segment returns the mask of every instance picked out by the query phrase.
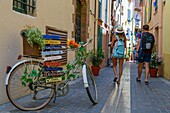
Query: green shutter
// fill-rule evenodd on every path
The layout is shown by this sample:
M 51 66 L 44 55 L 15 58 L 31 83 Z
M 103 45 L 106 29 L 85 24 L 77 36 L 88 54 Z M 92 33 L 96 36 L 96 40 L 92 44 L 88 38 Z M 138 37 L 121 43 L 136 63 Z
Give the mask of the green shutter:
M 98 44 L 97 48 L 100 49 L 98 48 L 102 48 L 102 29 L 99 25 L 98 27 Z
M 148 22 L 152 21 L 151 20 L 152 12 L 152 0 L 149 0 L 149 4 L 148 15 Z
M 98 9 L 99 7 L 98 14 L 98 18 L 100 18 L 101 20 L 102 16 L 102 0 L 99 0 L 99 5 Z

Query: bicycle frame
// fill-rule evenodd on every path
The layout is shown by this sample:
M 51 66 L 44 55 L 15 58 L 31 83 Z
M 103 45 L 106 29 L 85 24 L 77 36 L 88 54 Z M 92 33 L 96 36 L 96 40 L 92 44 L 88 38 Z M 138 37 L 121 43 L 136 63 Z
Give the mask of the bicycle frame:
M 82 71 L 83 80 L 84 86 L 86 89 L 88 86 L 87 76 L 86 73 L 87 75 L 86 70 L 86 64 L 83 64 Z
M 32 58 L 31 59 L 31 60 L 30 59 L 26 60 L 22 60 L 18 62 L 13 66 L 12 67 L 8 73 L 6 77 L 5 84 L 6 85 L 8 85 L 8 80 L 10 75 L 17 66 L 23 63 L 25 63 L 29 61 L 34 61 L 38 61 L 36 59 Z M 85 88 L 88 87 L 87 79 L 86 75 L 87 77 L 86 72 L 86 64 L 83 60 L 82 69 L 81 68 L 82 73 L 84 86 Z M 73 70 L 71 74 L 74 74 L 80 66 L 79 64 L 78 66 L 78 62 L 82 59 L 77 59 L 74 64 L 75 65 L 75 69 Z M 39 60 L 39 61 L 43 63 L 43 60 Z M 67 71 L 69 71 L 69 74 L 72 69 L 71 69 Z M 67 82 L 70 80 L 66 79 Z M 65 74 L 66 76 L 66 73 Z
M 81 72 L 82 70 L 83 83 L 85 88 L 89 87 L 88 86 L 88 84 L 86 72 L 86 64 L 87 63 L 83 62 Z M 76 65 L 76 67 L 73 71 L 72 74 L 74 74 L 80 66 L 81 65 L 77 65 L 77 64 L 80 59 L 76 60 L 76 61 L 74 65 Z M 71 70 L 72 69 L 68 70 L 71 71 Z

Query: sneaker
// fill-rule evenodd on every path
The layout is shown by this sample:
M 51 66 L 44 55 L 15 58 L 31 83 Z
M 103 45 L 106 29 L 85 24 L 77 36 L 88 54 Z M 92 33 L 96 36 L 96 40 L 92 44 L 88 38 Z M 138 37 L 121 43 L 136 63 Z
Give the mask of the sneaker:
M 138 79 L 138 76 L 136 79 L 137 82 L 141 82 L 142 81 Z
M 149 85 L 149 82 L 147 81 L 145 81 L 145 85 Z
M 117 82 L 117 79 L 119 78 L 115 77 L 113 81 L 116 82 Z

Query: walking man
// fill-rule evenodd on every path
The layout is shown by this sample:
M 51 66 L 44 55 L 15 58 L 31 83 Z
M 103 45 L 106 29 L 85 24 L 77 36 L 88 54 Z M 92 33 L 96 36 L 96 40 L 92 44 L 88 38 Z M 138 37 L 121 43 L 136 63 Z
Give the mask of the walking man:
M 148 80 L 149 70 L 149 64 L 151 57 L 152 52 L 155 41 L 154 37 L 152 33 L 149 33 L 149 25 L 144 25 L 143 27 L 143 31 L 139 40 L 138 39 L 137 50 L 136 55 L 138 58 L 138 77 L 136 78 L 137 82 L 141 82 L 141 75 L 143 66 L 143 62 L 145 65 L 145 84 L 147 85 L 149 84 Z

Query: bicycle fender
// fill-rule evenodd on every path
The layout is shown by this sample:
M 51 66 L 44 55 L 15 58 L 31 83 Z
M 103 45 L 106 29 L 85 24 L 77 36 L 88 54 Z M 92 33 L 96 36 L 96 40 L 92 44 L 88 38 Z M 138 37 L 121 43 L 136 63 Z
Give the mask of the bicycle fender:
M 82 73 L 84 86 L 86 89 L 88 86 L 87 76 L 86 69 L 86 65 L 83 65 L 82 69 Z
M 7 74 L 5 82 L 5 85 L 8 85 L 8 80 L 11 73 L 16 67 L 22 63 L 29 61 L 31 60 L 23 60 L 19 62 L 18 62 L 13 66 L 12 67 L 8 74 Z

